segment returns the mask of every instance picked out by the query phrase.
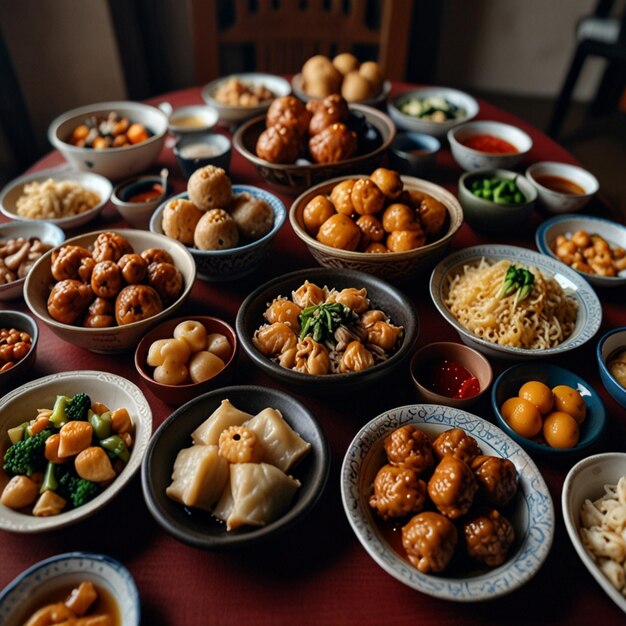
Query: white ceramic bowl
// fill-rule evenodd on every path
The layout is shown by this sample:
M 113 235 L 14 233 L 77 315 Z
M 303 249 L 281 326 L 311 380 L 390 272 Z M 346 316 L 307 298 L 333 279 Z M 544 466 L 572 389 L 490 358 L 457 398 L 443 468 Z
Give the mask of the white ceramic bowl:
M 163 146 L 168 127 L 168 120 L 166 114 L 158 108 L 137 102 L 125 101 L 113 101 L 97 103 L 73 109 L 54 119 L 48 128 L 48 138 L 52 145 L 62 153 L 66 160 L 78 169 L 99 174 L 111 180 L 119 180 L 145 171 L 158 157 Z M 73 130 L 91 116 L 107 117 L 110 112 L 116 112 L 119 116 L 128 118 L 130 122 L 140 123 L 153 134 L 149 139 L 129 147 L 111 148 L 99 150 L 74 146 L 66 141 Z
M 582 345 L 594 337 L 600 326 L 602 319 L 602 309 L 600 301 L 591 286 L 576 272 L 559 261 L 528 249 L 513 246 L 493 244 L 486 244 L 466 248 L 453 253 L 441 261 L 434 269 L 430 279 L 430 293 L 434 304 L 446 321 L 454 327 L 463 342 L 489 356 L 519 360 L 559 356 Z M 566 293 L 574 298 L 577 304 L 578 312 L 574 330 L 568 338 L 556 346 L 542 350 L 521 348 L 497 344 L 477 336 L 463 327 L 449 310 L 445 302 L 450 277 L 462 271 L 463 265 L 477 265 L 482 258 L 495 262 L 505 260 L 539 269 L 543 275 L 553 277 Z
M 65 237 L 63 230 L 54 224 L 46 221 L 38 221 L 32 220 L 27 222 L 23 221 L 17 221 L 6 223 L 0 225 L 0 243 L 8 240 L 22 238 L 27 239 L 35 237 L 45 243 L 55 247 L 59 245 L 64 241 Z M 11 282 L 0 285 L 0 301 L 13 300 L 22 296 L 25 277 Z
M 581 523 L 580 512 L 585 500 L 595 501 L 605 494 L 604 485 L 609 484 L 616 484 L 620 477 L 626 476 L 626 453 L 618 452 L 609 452 L 595 455 L 585 458 L 572 467 L 566 476 L 561 495 L 561 503 L 565 525 L 571 541 L 582 562 L 607 594 L 617 605 L 626 614 L 626 597 L 615 588 L 606 576 L 602 573 L 594 560 L 583 545 L 580 534 Z
M 468 172 L 481 169 L 509 169 L 521 161 L 532 147 L 533 143 L 529 135 L 513 125 L 492 121 L 472 121 L 454 127 L 448 131 L 447 135 L 453 157 L 460 167 Z M 483 134 L 495 136 L 514 145 L 518 152 L 502 154 L 496 154 L 479 151 L 465 146 L 462 142 L 473 136 Z
M 428 181 L 408 176 L 401 177 L 405 189 L 420 191 L 433 197 L 444 205 L 448 214 L 443 232 L 439 238 L 421 247 L 402 252 L 393 252 L 381 254 L 344 250 L 323 244 L 309 234 L 304 224 L 303 211 L 310 200 L 320 194 L 328 195 L 336 184 L 347 179 L 368 178 L 368 173 L 332 178 L 309 188 L 294 201 L 289 211 L 289 219 L 294 232 L 307 246 L 311 254 L 322 267 L 351 269 L 365 272 L 390 281 L 402 280 L 431 269 L 434 265 L 446 252 L 453 238 L 463 222 L 463 211 L 456 197 L 444 188 Z
M 20 221 L 33 222 L 45 221 L 53 223 L 65 230 L 81 226 L 96 218 L 108 201 L 112 192 L 112 185 L 108 179 L 95 173 L 79 171 L 66 167 L 62 167 L 42 171 L 17 178 L 7 185 L 0 196 L 0 212 L 11 219 Z M 78 214 L 60 218 L 41 220 L 22 217 L 17 212 L 17 200 L 22 196 L 25 185 L 32 182 L 42 183 L 49 179 L 56 182 L 65 181 L 71 181 L 95 193 L 100 197 L 100 201 L 93 208 Z
M 190 254 L 196 266 L 198 277 L 204 280 L 213 282 L 235 280 L 254 272 L 265 258 L 274 239 L 285 222 L 287 214 L 285 206 L 278 197 L 263 189 L 247 185 L 232 185 L 233 194 L 247 193 L 268 203 L 274 212 L 274 223 L 272 229 L 262 237 L 254 241 L 232 248 L 220 250 L 200 250 L 194 247 L 185 248 Z M 163 213 L 168 202 L 179 198 L 188 199 L 188 192 L 182 192 L 165 202 L 154 212 L 150 221 L 150 230 L 159 236 L 169 239 L 162 231 Z
M 212 129 L 218 123 L 218 112 L 214 107 L 206 105 L 189 105 L 173 109 L 168 118 L 168 128 L 169 132 L 179 135 L 187 134 L 204 133 Z
M 85 552 L 70 552 L 51 557 L 34 564 L 13 580 L 0 594 L 0 622 L 6 626 L 21 626 L 27 618 L 34 610 L 50 601 L 50 597 L 58 588 L 60 596 L 54 596 L 62 601 L 68 585 L 79 584 L 84 581 L 92 582 L 95 586 L 108 592 L 114 599 L 118 605 L 121 618 L 121 626 L 139 626 L 141 619 L 141 605 L 137 586 L 130 572 L 119 562 L 109 556 Z
M 571 238 L 572 234 L 580 230 L 584 230 L 590 235 L 595 234 L 599 235 L 608 242 L 611 247 L 620 247 L 626 249 L 626 227 L 613 221 L 598 217 L 581 215 L 559 215 L 551 218 L 542 223 L 538 228 L 535 235 L 535 242 L 540 252 L 556 259 L 555 244 L 556 238 L 561 235 Z M 620 271 L 618 275 L 614 277 L 591 274 L 577 270 L 589 283 L 601 287 L 614 287 L 626 285 L 626 270 Z
M 269 99 L 256 106 L 242 106 L 226 105 L 216 100 L 214 96 L 220 87 L 232 79 L 237 79 L 242 83 L 255 86 L 264 86 L 272 92 L 276 98 L 291 94 L 291 86 L 288 81 L 277 75 L 253 72 L 232 75 L 215 80 L 206 85 L 202 90 L 202 97 L 205 102 L 213 107 L 218 113 L 220 123 L 227 126 L 238 125 L 244 121 L 260 115 L 267 111 L 273 99 Z
M 182 293 L 174 302 L 152 317 L 125 325 L 106 328 L 87 328 L 60 323 L 51 317 L 47 309 L 47 301 L 50 290 L 51 274 L 51 257 L 54 249 L 45 254 L 33 267 L 27 277 L 24 287 L 24 296 L 26 303 L 33 314 L 63 340 L 82 348 L 97 352 L 107 353 L 133 350 L 143 335 L 152 327 L 167 317 L 171 316 L 189 297 L 196 275 L 196 268 L 193 259 L 186 248 L 178 242 L 163 235 L 137 230 L 116 229 L 115 231 L 127 239 L 135 251 L 139 253 L 150 248 L 161 248 L 170 253 L 176 266 L 182 272 L 184 285 Z M 69 239 L 64 243 L 87 247 L 91 246 L 101 231 L 95 231 Z
M 442 138 L 452 128 L 473 119 L 479 113 L 479 105 L 473 97 L 466 93 L 455 89 L 443 87 L 428 87 L 408 91 L 396 97 L 388 103 L 388 111 L 391 117 L 399 128 L 410 131 L 427 134 Z M 441 97 L 463 110 L 464 114 L 458 118 L 438 122 L 424 119 L 404 113 L 401 109 L 403 104 L 412 99 L 423 99 Z
M 160 196 L 138 202 L 129 201 L 135 194 L 148 191 L 156 185 L 163 187 L 161 175 L 143 175 L 129 178 L 121 182 L 114 188 L 111 200 L 121 216 L 130 226 L 134 228 L 147 230 L 153 212 L 165 199 L 171 192 L 171 185 L 166 182 L 166 188 Z
M 570 164 L 554 162 L 537 162 L 527 168 L 526 173 L 527 178 L 537 189 L 539 202 L 548 212 L 558 214 L 574 212 L 584 208 L 599 189 L 598 180 L 588 171 L 580 167 Z M 585 191 L 581 194 L 572 194 L 556 191 L 547 187 L 537 180 L 542 176 L 554 176 L 566 179 L 576 184 Z
M 423 593 L 443 599 L 464 602 L 482 601 L 512 592 L 530 580 L 537 572 L 546 558 L 551 546 L 555 525 L 553 504 L 547 487 L 537 467 L 524 450 L 493 424 L 460 409 L 430 404 L 417 404 L 391 409 L 373 419 L 358 432 L 348 448 L 341 469 L 341 495 L 345 513 L 357 537 L 365 549 L 381 568 L 404 584 Z M 519 492 L 510 506 L 513 512 L 509 518 L 515 530 L 516 539 L 509 557 L 503 565 L 489 570 L 477 570 L 460 577 L 424 574 L 411 565 L 386 540 L 368 504 L 374 478 L 378 470 L 385 463 L 384 438 L 398 428 L 407 424 L 413 424 L 434 438 L 444 431 L 458 427 L 476 439 L 484 454 L 507 458 L 515 464 L 519 477 Z
M 128 483 L 139 468 L 152 432 L 152 413 L 146 398 L 138 387 L 127 379 L 105 372 L 83 370 L 61 372 L 31 381 L 7 393 L 0 401 L 0 441 L 2 450 L 8 441 L 7 430 L 36 415 L 38 408 L 53 407 L 57 395 L 74 395 L 80 392 L 86 392 L 93 401 L 100 401 L 111 409 L 126 407 L 135 428 L 135 435 L 129 461 L 117 478 L 95 498 L 83 506 L 49 517 L 37 517 L 19 512 L 0 504 L 0 529 L 18 533 L 35 533 L 54 530 L 76 523 L 96 513 L 114 498 Z

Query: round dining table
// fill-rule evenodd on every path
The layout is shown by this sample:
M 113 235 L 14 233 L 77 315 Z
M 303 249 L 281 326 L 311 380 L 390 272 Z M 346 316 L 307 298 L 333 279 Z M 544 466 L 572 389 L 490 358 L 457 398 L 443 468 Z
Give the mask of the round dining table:
M 203 551 L 179 542 L 156 523 L 144 502 L 139 473 L 110 504 L 82 522 L 54 532 L 24 535 L 0 531 L 0 590 L 25 569 L 44 558 L 70 551 L 88 551 L 108 555 L 124 563 L 135 578 L 141 598 L 143 626 L 245 625 L 420 625 L 601 624 L 625 624 L 625 617 L 582 564 L 565 530 L 560 501 L 564 478 L 578 458 L 533 458 L 548 486 L 555 508 L 554 540 L 547 558 L 531 581 L 508 594 L 485 601 L 466 603 L 433 598 L 402 584 L 378 566 L 358 541 L 344 513 L 340 493 L 340 468 L 346 449 L 361 427 L 381 413 L 395 407 L 419 403 L 410 378 L 408 363 L 387 382 L 350 395 L 327 397 L 297 393 L 261 372 L 243 352 L 239 354 L 233 384 L 253 384 L 282 389 L 294 395 L 313 412 L 327 436 L 331 454 L 330 475 L 322 496 L 310 513 L 298 524 L 260 544 L 226 551 Z M 287 221 L 273 242 L 267 258 L 251 275 L 231 282 L 195 281 L 188 301 L 176 315 L 213 315 L 233 325 L 240 304 L 252 290 L 280 274 L 317 265 L 302 241 L 298 239 Z M 151 405 L 154 430 L 175 410 L 149 391 L 134 368 L 134 354 L 96 354 L 63 341 L 41 323 L 36 364 L 27 375 L 33 379 L 61 371 L 100 370 L 123 376 L 141 387 Z M 593 340 L 552 362 L 572 370 L 595 387 L 605 404 L 608 424 L 602 439 L 590 453 L 626 450 L 626 413 L 607 393 L 600 380 L 595 354 L 597 339 L 611 328 L 626 325 L 623 289 L 597 289 L 603 310 L 602 326 Z M 417 347 L 433 341 L 461 341 L 455 331 L 437 312 L 429 294 L 429 272 L 397 284 L 411 301 L 420 329 Z M 577 162 L 562 146 L 519 118 L 481 100 L 478 118 L 511 123 L 531 135 L 533 145 L 519 171 L 536 161 Z M 536 208 L 526 228 L 497 238 L 482 235 L 463 223 L 451 245 L 451 250 L 495 241 L 534 249 L 534 229 L 549 216 Z M 428 178 L 455 193 L 461 171 L 445 143 Z M 229 175 L 234 183 L 266 187 L 254 167 L 233 149 Z M 149 171 L 156 173 L 167 166 L 175 193 L 184 190 L 186 183 L 172 154 L 173 136 L 168 138 L 157 163 Z M 129 227 L 109 202 L 97 220 L 66 234 Z M 168 102 L 175 107 L 202 103 L 201 88 L 190 88 L 151 99 L 148 103 Z M 599 194 L 585 211 L 619 220 Z M 470 411 L 495 423 L 488 393 Z M 33 172 L 63 164 L 63 158 L 54 151 L 31 167 Z M 0 304 L 1 309 L 29 310 L 22 299 Z M 514 362 L 491 359 L 495 376 Z M 394 84 L 391 97 L 410 88 L 410 84 Z M 295 197 L 278 193 L 288 209 Z

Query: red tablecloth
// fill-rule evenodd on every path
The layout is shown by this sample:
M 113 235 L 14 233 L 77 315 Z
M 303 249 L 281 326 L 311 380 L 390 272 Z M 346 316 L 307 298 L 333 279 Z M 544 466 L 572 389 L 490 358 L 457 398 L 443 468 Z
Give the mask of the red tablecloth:
M 78 525 L 48 534 L 24 536 L 0 532 L 0 589 L 37 560 L 72 550 L 87 550 L 107 554 L 124 562 L 134 576 L 141 593 L 144 625 L 247 624 L 471 624 L 582 623 L 624 624 L 624 617 L 582 565 L 568 539 L 561 515 L 560 494 L 564 477 L 574 461 L 552 462 L 538 457 L 537 463 L 549 487 L 556 510 L 555 538 L 550 554 L 537 575 L 520 590 L 491 602 L 467 604 L 442 601 L 412 590 L 385 573 L 365 552 L 349 527 L 340 502 L 339 472 L 344 452 L 358 429 L 385 409 L 417 402 L 406 367 L 391 384 L 366 391 L 357 397 L 325 400 L 307 396 L 298 397 L 315 413 L 330 442 L 332 457 L 330 479 L 319 504 L 301 524 L 274 540 L 242 551 L 203 552 L 180 543 L 158 527 L 144 504 L 139 475 L 107 508 Z M 233 283 L 208 283 L 197 280 L 187 304 L 179 314 L 211 314 L 233 323 L 240 303 L 249 291 L 285 270 L 316 266 L 314 261 L 287 222 L 274 242 L 268 259 L 252 276 Z M 31 374 L 34 379 L 60 370 L 99 369 L 119 374 L 142 386 L 130 353 L 121 357 L 94 354 L 61 341 L 41 324 L 37 363 Z M 577 372 L 597 388 L 606 405 L 609 428 L 596 451 L 623 450 L 626 439 L 626 414 L 602 388 L 595 360 L 595 340 L 556 362 Z M 457 335 L 436 311 L 429 297 L 427 276 L 400 285 L 413 302 L 421 327 L 419 344 L 441 340 L 460 341 Z M 531 134 L 534 144 L 522 167 L 539 160 L 576 161 L 569 153 L 529 124 L 482 101 L 479 118 L 511 122 Z M 620 290 L 598 292 L 603 304 L 603 322 L 599 334 L 626 323 Z M 430 179 L 454 191 L 461 171 L 444 148 Z M 280 388 L 280 384 L 260 373 L 244 354 L 240 354 L 234 384 L 261 384 Z M 233 151 L 231 177 L 234 183 L 263 185 L 254 168 Z M 202 102 L 199 88 L 164 95 L 152 102 L 169 101 L 174 107 Z M 89 224 L 83 231 L 126 226 L 110 203 L 97 221 Z M 533 248 L 534 227 L 546 216 L 536 212 L 526 232 L 516 233 L 500 241 Z M 185 188 L 168 143 L 153 171 L 168 166 L 178 191 Z M 463 225 L 452 245 L 453 250 L 490 241 Z M 155 429 L 173 410 L 145 389 L 153 411 Z M 62 157 L 54 152 L 32 167 L 35 171 L 62 163 Z M 472 410 L 486 419 L 495 420 L 487 398 Z M 596 199 L 588 212 L 605 213 L 611 209 Z M 0 306 L 28 311 L 22 300 Z M 496 375 L 511 363 L 492 361 Z M 409 85 L 395 85 L 393 93 L 408 89 Z M 294 198 L 281 196 L 288 208 Z

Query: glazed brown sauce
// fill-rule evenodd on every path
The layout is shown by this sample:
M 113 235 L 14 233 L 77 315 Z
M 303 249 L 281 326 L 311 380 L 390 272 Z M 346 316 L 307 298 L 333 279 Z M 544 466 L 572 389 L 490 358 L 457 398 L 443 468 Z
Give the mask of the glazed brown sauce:
M 19 619 L 13 623 L 17 626 L 24 624 L 34 613 L 49 604 L 62 602 L 69 596 L 71 591 L 83 581 L 76 581 L 76 582 L 59 586 L 48 592 L 40 595 L 35 593 L 37 597 L 35 602 L 25 605 L 22 613 L 18 614 Z M 109 614 L 113 621 L 113 626 L 122 626 L 122 622 L 120 609 L 114 597 L 104 588 L 98 585 L 94 585 L 99 596 L 85 616 L 100 614 Z
M 541 176 L 535 176 L 535 181 L 540 185 L 558 193 L 563 193 L 571 195 L 584 195 L 585 191 L 581 186 L 563 177 L 550 175 L 545 175 Z

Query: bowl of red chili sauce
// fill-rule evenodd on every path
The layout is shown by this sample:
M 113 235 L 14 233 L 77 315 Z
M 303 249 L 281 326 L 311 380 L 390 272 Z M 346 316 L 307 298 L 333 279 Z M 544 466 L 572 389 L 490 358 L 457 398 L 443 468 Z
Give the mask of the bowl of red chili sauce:
M 453 157 L 464 170 L 471 171 L 482 169 L 509 168 L 520 162 L 532 147 L 532 140 L 528 134 L 516 127 L 505 123 L 489 121 L 472 121 L 458 126 L 450 130 L 447 135 Z
M 418 397 L 424 402 L 461 408 L 469 407 L 477 401 L 491 385 L 493 374 L 491 366 L 487 358 L 477 351 L 461 343 L 449 342 L 438 342 L 425 345 L 416 352 L 411 359 L 410 372 Z
M 121 216 L 127 223 L 135 228 L 147 230 L 152 213 L 165 199 L 171 192 L 171 186 L 166 182 L 164 187 L 162 178 L 157 175 L 145 175 L 131 178 L 120 183 L 116 186 L 111 197 L 111 201 L 116 207 Z

